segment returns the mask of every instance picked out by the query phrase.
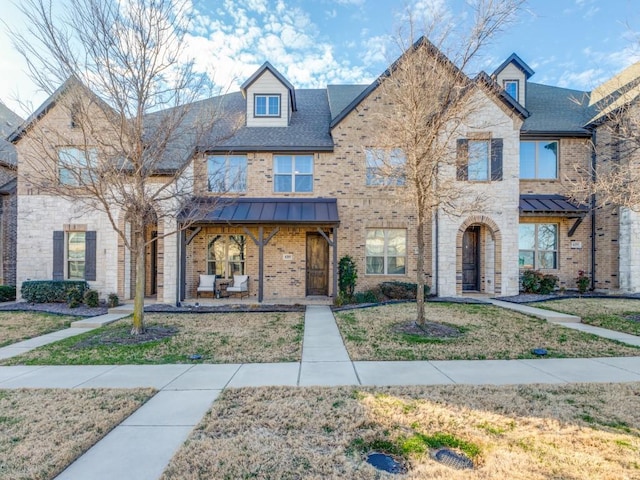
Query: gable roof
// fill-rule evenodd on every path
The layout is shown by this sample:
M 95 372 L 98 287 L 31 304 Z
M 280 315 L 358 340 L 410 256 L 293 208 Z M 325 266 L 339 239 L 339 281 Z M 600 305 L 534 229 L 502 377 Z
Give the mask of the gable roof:
M 246 97 L 246 90 L 267 70 L 271 72 L 289 91 L 291 102 L 292 110 L 295 111 L 297 107 L 296 102 L 295 90 L 292 84 L 274 67 L 267 61 L 242 84 L 240 88 L 244 96 Z
M 366 89 L 369 85 L 366 84 L 362 85 L 327 85 L 327 93 L 332 120 L 336 118 L 348 105 Z
M 590 136 L 591 132 L 584 126 L 594 113 L 594 108 L 589 106 L 589 93 L 582 91 L 550 86 L 528 82 L 526 92 L 526 101 L 527 109 L 531 114 L 525 121 L 520 132 L 524 135 L 550 135 L 559 136 L 563 135 L 574 136 Z
M 492 76 L 496 76 L 510 64 L 512 63 L 525 74 L 525 78 L 528 80 L 535 73 L 516 53 L 512 53 L 493 73 Z

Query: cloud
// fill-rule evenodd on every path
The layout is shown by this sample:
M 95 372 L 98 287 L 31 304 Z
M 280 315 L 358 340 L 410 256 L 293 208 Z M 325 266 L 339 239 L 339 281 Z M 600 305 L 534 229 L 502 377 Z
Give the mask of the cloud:
M 557 86 L 567 88 L 582 90 L 590 90 L 610 77 L 602 68 L 591 68 L 580 72 L 578 72 L 571 70 L 565 70 L 558 80 Z

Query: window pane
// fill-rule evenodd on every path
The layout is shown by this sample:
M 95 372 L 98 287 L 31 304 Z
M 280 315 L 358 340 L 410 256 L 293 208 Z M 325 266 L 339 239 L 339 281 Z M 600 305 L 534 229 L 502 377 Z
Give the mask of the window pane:
M 539 252 L 538 258 L 539 262 L 538 263 L 537 268 L 542 269 L 556 269 L 556 252 Z
M 67 255 L 67 270 L 68 268 L 67 277 L 70 279 L 84 279 L 85 273 L 85 239 L 86 235 L 85 232 L 68 232 Z
M 268 97 L 268 114 L 276 116 L 280 114 L 279 103 L 280 98 L 276 96 L 272 96 Z
M 388 238 L 387 255 L 392 256 L 402 256 L 406 255 L 406 234 L 405 230 L 396 229 L 394 230 L 388 230 Z
M 292 192 L 292 179 L 291 175 L 275 175 L 274 182 L 274 192 Z
M 519 224 L 519 249 L 524 250 L 535 250 L 535 224 Z
M 534 251 L 525 251 L 521 250 L 519 253 L 519 267 L 523 268 L 534 269 Z
M 536 142 L 520 142 L 520 179 L 531 179 L 535 178 L 535 168 L 536 146 Z
M 384 269 L 384 257 L 366 257 L 366 274 L 383 274 L 384 272 L 383 267 Z
M 310 175 L 296 175 L 295 180 L 296 185 L 295 190 L 297 192 L 313 192 L 313 180 L 312 182 L 313 177 Z
M 267 113 L 266 97 L 264 96 L 256 96 L 255 99 L 255 114 L 258 115 L 266 115 Z
M 289 173 L 293 173 L 292 164 L 293 166 L 292 157 L 290 156 L 274 156 L 274 173 L 277 174 Z
M 295 156 L 295 169 L 296 173 L 305 174 L 313 174 L 313 156 Z
M 208 189 L 212 192 L 225 192 L 225 157 L 221 156 L 209 156 L 208 161 Z
M 405 273 L 405 257 L 389 257 L 388 259 L 387 274 L 394 275 L 399 275 Z
M 518 90 L 517 92 L 518 83 L 514 81 L 506 81 L 504 86 L 506 93 L 510 95 L 513 99 L 518 99 Z
M 228 173 L 228 190 L 232 192 L 242 192 L 246 191 L 246 184 L 247 162 L 246 156 L 233 156 L 228 159 L 229 164 Z
M 538 178 L 545 179 L 553 179 L 557 178 L 557 158 L 558 142 L 552 141 L 554 142 L 538 142 Z
M 369 230 L 367 232 L 365 252 L 365 256 L 379 256 L 384 254 L 384 230 Z
M 555 224 L 538 224 L 538 250 L 556 250 L 556 244 L 557 232 Z
M 489 141 L 469 141 L 468 145 L 469 151 L 468 174 L 468 180 L 483 181 L 488 180 L 489 152 Z

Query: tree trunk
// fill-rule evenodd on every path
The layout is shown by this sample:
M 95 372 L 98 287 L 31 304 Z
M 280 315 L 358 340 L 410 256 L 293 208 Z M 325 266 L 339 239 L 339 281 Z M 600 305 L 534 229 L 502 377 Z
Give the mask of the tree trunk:
M 141 233 L 136 232 L 137 237 L 135 240 L 136 249 L 135 253 L 136 265 L 136 270 L 133 317 L 133 323 L 131 331 L 132 336 L 144 333 L 144 304 L 146 277 L 146 254 L 144 246 L 144 240 Z
M 417 241 L 418 248 L 417 265 L 417 290 L 416 294 L 417 312 L 417 324 L 423 326 L 425 323 L 425 309 L 424 286 L 425 282 L 424 273 L 424 257 L 425 253 L 424 230 L 424 212 L 418 210 Z

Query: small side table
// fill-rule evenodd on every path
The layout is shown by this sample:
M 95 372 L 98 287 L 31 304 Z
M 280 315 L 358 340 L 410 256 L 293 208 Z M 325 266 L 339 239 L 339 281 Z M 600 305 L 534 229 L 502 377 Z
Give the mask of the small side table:
M 221 298 L 228 298 L 229 296 L 227 289 L 229 285 L 229 282 L 225 281 L 221 281 L 223 282 L 219 282 L 219 290 L 218 290 L 220 299 Z

